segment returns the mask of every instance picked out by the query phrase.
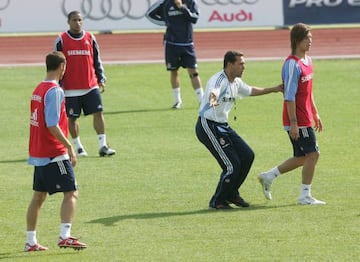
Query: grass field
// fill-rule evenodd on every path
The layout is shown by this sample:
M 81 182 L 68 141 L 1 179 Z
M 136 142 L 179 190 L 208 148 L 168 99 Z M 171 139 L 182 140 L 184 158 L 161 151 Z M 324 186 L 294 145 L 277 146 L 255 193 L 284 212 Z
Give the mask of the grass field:
M 43 67 L 1 68 L 0 73 L 2 97 L 0 123 L 1 150 L 0 171 L 1 184 L 0 199 L 0 240 L 0 259 L 7 261 L 358 261 L 360 256 L 359 242 L 360 228 L 359 192 L 360 121 L 359 60 L 315 60 L 314 94 L 326 130 L 317 136 L 322 152 L 313 184 L 313 195 L 328 203 L 324 206 L 300 206 L 296 204 L 300 188 L 300 169 L 279 178 L 273 185 L 273 201 L 265 200 L 256 178 L 258 173 L 274 166 L 291 155 L 291 147 L 281 125 L 282 96 L 278 94 L 244 99 L 237 103 L 237 121 L 229 122 L 255 150 L 256 158 L 248 177 L 241 189 L 242 196 L 251 203 L 251 207 L 228 212 L 207 210 L 208 203 L 217 183 L 221 169 L 195 136 L 194 127 L 197 117 L 197 102 L 185 71 L 182 71 L 184 110 L 170 111 L 173 100 L 168 81 L 169 76 L 162 65 L 107 65 L 108 89 L 103 96 L 108 140 L 111 146 L 117 150 L 117 155 L 111 158 L 98 158 L 97 153 L 97 140 L 90 117 L 81 117 L 81 138 L 90 156 L 79 160 L 76 170 L 80 196 L 72 233 L 88 244 L 88 248 L 81 252 L 59 249 L 56 245 L 59 228 L 59 209 L 62 195 L 58 194 L 48 198 L 43 207 L 38 227 L 38 240 L 51 249 L 47 252 L 23 253 L 26 210 L 32 194 L 32 167 L 26 164 L 29 120 L 29 98 L 34 86 L 46 75 Z M 279 83 L 281 61 L 266 62 L 249 62 L 243 79 L 250 84 L 261 86 L 271 86 Z M 216 63 L 202 63 L 200 69 L 204 86 L 209 76 L 222 68 L 220 61 Z

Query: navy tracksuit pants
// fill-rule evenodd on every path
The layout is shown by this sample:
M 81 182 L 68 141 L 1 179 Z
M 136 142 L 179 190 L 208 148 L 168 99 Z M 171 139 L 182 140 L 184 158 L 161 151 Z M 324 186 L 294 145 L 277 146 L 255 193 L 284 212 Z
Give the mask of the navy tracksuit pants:
M 252 165 L 255 156 L 253 151 L 247 143 L 226 123 L 219 123 L 199 117 L 196 126 L 196 134 L 200 142 L 203 143 L 206 147 L 216 159 L 221 167 L 222 171 L 216 190 L 210 201 L 209 205 L 213 207 L 219 204 L 222 204 L 229 199 L 233 199 L 239 196 L 239 189 L 246 178 Z

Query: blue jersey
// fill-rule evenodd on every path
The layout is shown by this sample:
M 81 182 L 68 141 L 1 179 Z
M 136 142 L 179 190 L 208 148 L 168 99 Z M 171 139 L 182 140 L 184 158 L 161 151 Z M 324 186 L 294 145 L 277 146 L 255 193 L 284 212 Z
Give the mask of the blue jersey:
M 167 43 L 178 45 L 193 45 L 193 26 L 197 21 L 199 17 L 199 10 L 197 5 L 196 0 L 183 0 L 183 4 L 181 8 L 177 8 L 173 0 L 160 0 L 151 6 L 147 12 L 146 17 L 152 22 L 159 25 L 164 25 L 167 27 L 164 39 Z

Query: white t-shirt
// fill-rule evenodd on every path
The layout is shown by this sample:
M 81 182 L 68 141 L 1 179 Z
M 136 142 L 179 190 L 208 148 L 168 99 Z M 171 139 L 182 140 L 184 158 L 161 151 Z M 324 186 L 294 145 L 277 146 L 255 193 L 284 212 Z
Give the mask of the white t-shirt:
M 243 98 L 251 95 L 252 90 L 251 86 L 247 85 L 241 78 L 236 78 L 231 84 L 229 81 L 224 71 L 221 71 L 210 78 L 207 84 L 202 101 L 201 102 L 199 112 L 200 117 L 203 117 L 209 120 L 221 123 L 228 123 L 228 115 L 235 101 L 235 97 Z M 209 100 L 210 93 L 214 93 L 217 98 L 218 105 L 214 107 L 210 107 Z

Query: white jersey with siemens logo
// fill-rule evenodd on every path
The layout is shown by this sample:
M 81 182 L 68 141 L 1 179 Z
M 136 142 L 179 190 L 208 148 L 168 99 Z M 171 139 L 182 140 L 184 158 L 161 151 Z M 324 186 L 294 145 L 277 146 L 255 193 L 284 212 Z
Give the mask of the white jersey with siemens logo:
M 209 120 L 214 121 L 220 123 L 228 123 L 228 115 L 235 101 L 236 97 L 241 98 L 251 95 L 252 90 L 251 86 L 247 85 L 240 77 L 236 78 L 231 84 L 229 81 L 224 71 L 221 71 L 211 77 L 208 82 L 200 106 L 199 113 L 200 117 L 203 117 Z M 216 96 L 218 105 L 214 107 L 210 107 L 209 101 L 210 93 L 214 93 Z

